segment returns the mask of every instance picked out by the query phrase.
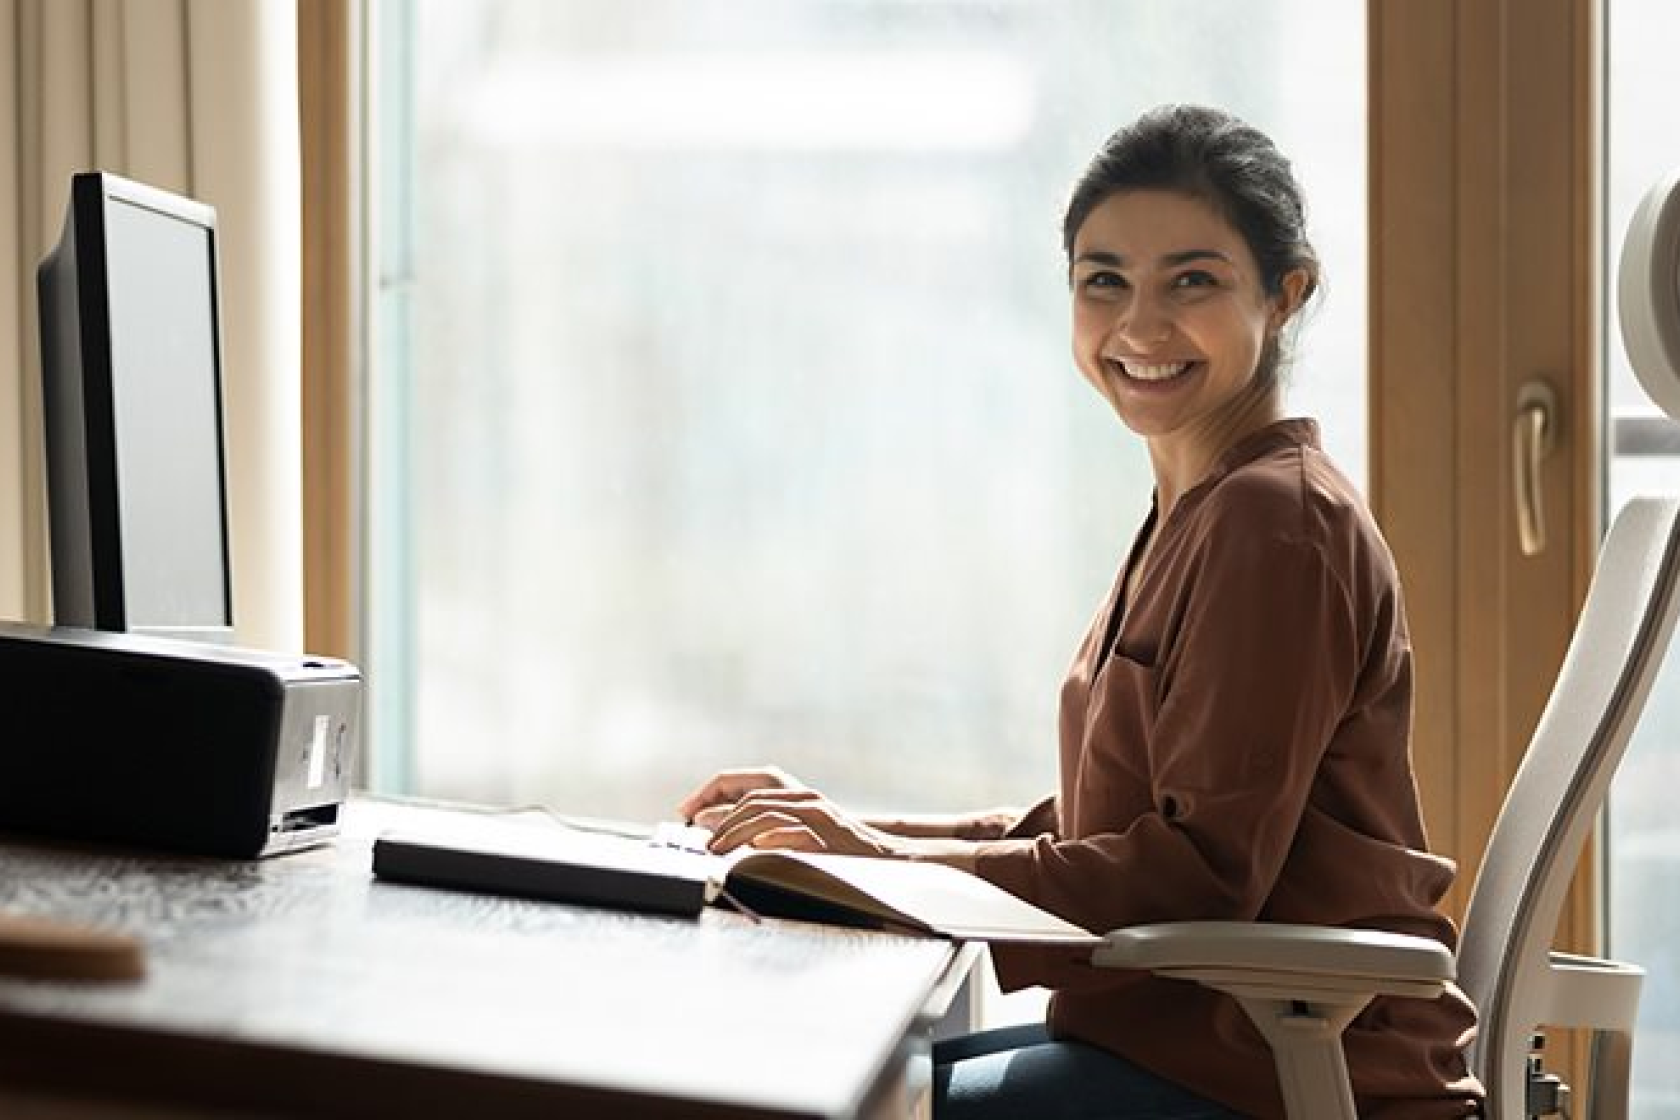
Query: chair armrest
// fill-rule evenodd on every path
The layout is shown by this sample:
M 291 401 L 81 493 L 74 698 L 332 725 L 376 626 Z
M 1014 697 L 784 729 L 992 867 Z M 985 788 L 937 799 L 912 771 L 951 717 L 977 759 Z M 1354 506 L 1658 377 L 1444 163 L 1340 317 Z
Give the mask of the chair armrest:
M 1438 994 L 1455 975 L 1454 957 L 1444 945 L 1431 939 L 1382 931 L 1258 922 L 1191 921 L 1143 925 L 1113 930 L 1093 953 L 1093 963 L 1101 967 L 1148 970 L 1224 988 L 1235 984 L 1301 991 L 1303 1000 L 1331 992 L 1401 995 L 1428 998 Z
M 1552 1026 L 1632 1031 L 1636 1022 L 1644 972 L 1639 966 L 1606 959 L 1554 951 L 1549 953 L 1543 982 L 1534 982 L 1537 1018 L 1541 1022 Z
M 1271 1046 L 1287 1116 L 1355 1120 L 1357 1114 L 1341 1042 L 1342 1031 L 1377 994 L 1430 998 L 1439 995 L 1455 974 L 1454 958 L 1444 945 L 1429 939 L 1378 931 L 1283 924 L 1202 921 L 1144 925 L 1112 930 L 1091 956 L 1096 966 L 1150 971 L 1157 975 L 1195 982 L 1233 997 Z

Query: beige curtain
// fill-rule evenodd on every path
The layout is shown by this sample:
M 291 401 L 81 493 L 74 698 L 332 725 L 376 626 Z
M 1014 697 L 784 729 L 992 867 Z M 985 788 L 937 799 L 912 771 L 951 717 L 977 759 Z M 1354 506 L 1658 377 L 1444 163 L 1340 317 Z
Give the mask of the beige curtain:
M 0 0 L 0 199 L 0 252 L 7 263 L 0 276 L 0 394 L 0 617 L 46 620 L 50 610 L 41 454 L 34 267 L 58 235 L 72 171 L 91 168 L 109 170 L 205 201 L 218 209 L 224 378 L 236 631 L 241 642 L 273 649 L 299 649 L 302 644 L 301 472 L 299 442 L 299 187 L 296 8 L 292 0 Z

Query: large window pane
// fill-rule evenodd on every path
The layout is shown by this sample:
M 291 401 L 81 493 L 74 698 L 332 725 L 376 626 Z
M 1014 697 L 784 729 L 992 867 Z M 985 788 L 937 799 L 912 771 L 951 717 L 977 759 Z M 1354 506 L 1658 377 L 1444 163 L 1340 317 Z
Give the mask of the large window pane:
M 1680 878 L 1680 832 L 1673 809 L 1673 792 L 1680 777 L 1680 667 L 1671 653 L 1652 691 L 1648 712 L 1616 777 L 1608 814 L 1608 941 L 1614 954 L 1647 968 L 1634 1056 L 1633 1115 L 1639 1118 L 1680 1118 L 1680 896 L 1673 887 Z M 1672 96 L 1672 57 L 1680 41 L 1680 9 L 1666 0 L 1614 0 L 1608 6 L 1609 159 L 1607 197 L 1611 279 L 1628 222 L 1646 190 L 1680 164 L 1680 107 Z M 1637 382 L 1613 327 L 1608 357 L 1612 457 L 1609 466 L 1610 508 L 1618 508 L 1634 493 L 1680 495 L 1680 428 L 1662 416 Z
M 1058 212 L 1069 183 L 1109 130 L 1167 99 L 1221 103 L 1269 130 L 1298 163 L 1330 281 L 1295 374 L 1295 406 L 1325 418 L 1332 450 L 1357 477 L 1364 460 L 1364 30 L 1361 4 L 831 0 L 423 1 L 384 7 L 381 193 L 386 277 L 375 402 L 375 520 L 369 600 L 381 787 L 645 818 L 665 815 L 687 785 L 721 764 L 775 759 L 863 805 L 935 808 L 1031 799 L 1052 782 L 1055 702 L 1063 670 L 1149 499 L 1142 451 L 1074 373 Z

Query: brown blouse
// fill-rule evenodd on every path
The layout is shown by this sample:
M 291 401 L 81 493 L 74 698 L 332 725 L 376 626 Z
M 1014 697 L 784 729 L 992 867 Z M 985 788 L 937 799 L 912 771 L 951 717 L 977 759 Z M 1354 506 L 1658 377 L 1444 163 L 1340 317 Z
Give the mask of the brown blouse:
M 1093 931 L 1173 919 L 1265 920 L 1387 929 L 1456 943 L 1456 930 L 1435 908 L 1454 876 L 1454 864 L 1428 852 L 1410 760 L 1411 654 L 1398 580 L 1390 553 L 1359 494 L 1323 454 L 1314 422 L 1288 419 L 1236 444 L 1152 531 L 1157 534 L 1129 611 L 1122 605 L 1123 571 L 1075 658 L 1060 701 L 1060 792 L 1026 814 L 1004 839 L 981 845 L 978 874 Z M 1190 983 L 1097 967 L 1064 951 L 993 947 L 1004 988 L 1041 984 L 1053 989 L 1048 1021 L 1055 1036 L 1090 1042 L 1250 1116 L 1282 1115 L 1271 1052 L 1234 1001 Z M 1447 1117 L 1473 1114 L 1482 1091 L 1461 1057 L 1476 1020 L 1468 1001 L 1455 988 L 1436 1001 L 1378 998 L 1343 1036 L 1361 1117 Z

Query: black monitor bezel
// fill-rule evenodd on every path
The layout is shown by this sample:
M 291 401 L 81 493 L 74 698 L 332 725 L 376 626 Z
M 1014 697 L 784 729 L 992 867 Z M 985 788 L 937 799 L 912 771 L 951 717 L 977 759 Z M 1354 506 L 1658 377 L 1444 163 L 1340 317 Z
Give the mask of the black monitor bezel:
M 108 172 L 92 171 L 73 175 L 64 234 L 40 266 L 43 408 L 46 413 L 49 503 L 55 621 L 60 625 L 211 641 L 230 641 L 233 633 L 233 583 L 231 562 L 218 228 L 213 207 Z M 124 543 L 116 442 L 106 214 L 112 205 L 129 205 L 197 226 L 206 232 L 211 304 L 218 487 L 221 496 L 220 557 L 222 576 L 221 622 L 178 626 L 131 618 L 124 586 Z M 49 360 L 48 271 L 60 269 L 52 278 L 67 286 L 73 309 L 59 305 L 57 314 L 74 316 L 76 353 Z M 60 257 L 68 247 L 73 255 L 73 273 L 64 277 Z

